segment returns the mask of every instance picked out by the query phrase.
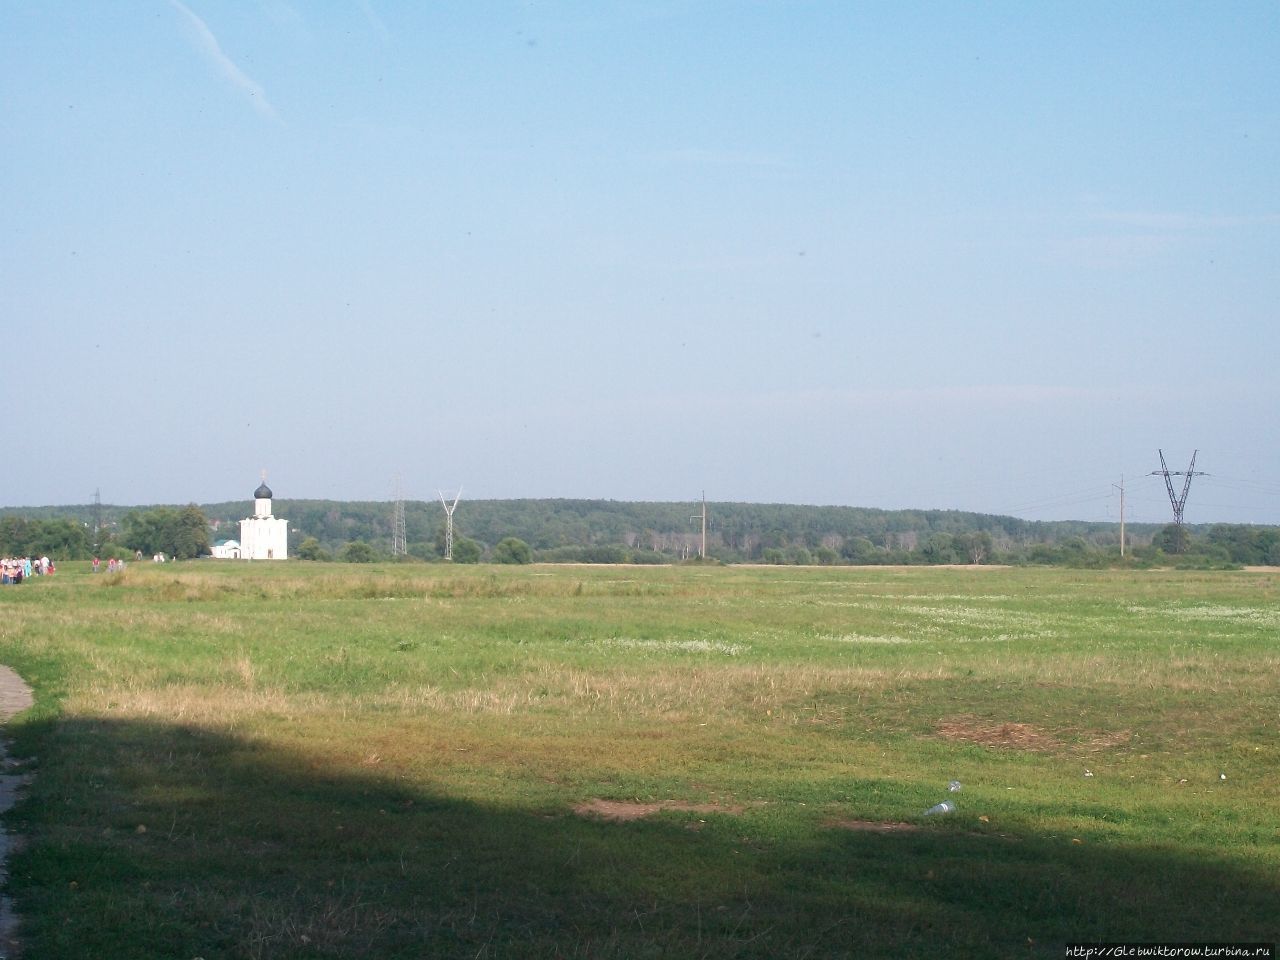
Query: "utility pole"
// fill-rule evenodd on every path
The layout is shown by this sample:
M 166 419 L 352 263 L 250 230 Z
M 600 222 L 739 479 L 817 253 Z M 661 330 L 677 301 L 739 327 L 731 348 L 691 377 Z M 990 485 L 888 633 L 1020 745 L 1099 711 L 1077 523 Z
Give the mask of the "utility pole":
M 1118 489 L 1120 496 L 1120 557 L 1125 557 L 1125 510 L 1124 512 L 1125 503 L 1124 478 L 1122 474 L 1120 485 L 1112 484 L 1113 488 Z
M 94 522 L 93 539 L 93 551 L 95 558 L 100 551 L 101 509 L 100 489 L 95 489 L 94 500 L 93 518 Z
M 701 520 L 701 542 L 699 555 L 700 559 L 705 560 L 706 556 L 707 522 L 707 514 L 705 490 L 702 492 L 701 515 L 696 514 L 690 517 L 691 520 Z

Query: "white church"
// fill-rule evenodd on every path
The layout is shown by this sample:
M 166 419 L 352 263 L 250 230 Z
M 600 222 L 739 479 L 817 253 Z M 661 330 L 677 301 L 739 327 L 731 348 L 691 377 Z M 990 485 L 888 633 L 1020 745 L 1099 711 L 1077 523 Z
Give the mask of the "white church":
M 251 560 L 287 560 L 288 521 L 283 518 L 275 518 L 272 514 L 272 490 L 265 484 L 265 478 L 254 493 L 254 516 L 240 521 L 240 540 L 238 552 L 240 558 Z

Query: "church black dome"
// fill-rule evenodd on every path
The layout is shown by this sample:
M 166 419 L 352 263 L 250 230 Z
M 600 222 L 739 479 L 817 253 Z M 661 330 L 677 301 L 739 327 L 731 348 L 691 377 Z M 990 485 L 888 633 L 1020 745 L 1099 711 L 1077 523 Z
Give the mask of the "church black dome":
M 254 499 L 271 499 L 273 495 L 271 490 L 264 482 L 254 491 Z

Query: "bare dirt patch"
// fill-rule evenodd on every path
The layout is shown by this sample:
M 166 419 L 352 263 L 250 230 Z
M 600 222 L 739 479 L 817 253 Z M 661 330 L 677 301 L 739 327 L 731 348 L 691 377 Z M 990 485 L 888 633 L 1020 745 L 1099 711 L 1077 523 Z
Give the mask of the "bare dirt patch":
M 646 803 L 610 800 L 596 798 L 575 804 L 572 809 L 577 815 L 617 822 L 627 822 L 647 817 L 664 810 L 698 813 L 719 813 L 733 815 L 740 815 L 746 809 L 740 805 L 711 803 L 699 804 L 670 800 Z
M 1096 752 L 1129 745 L 1132 740 L 1132 732 L 1128 730 L 1108 732 L 1097 732 L 1089 734 L 1081 745 L 1086 750 L 1090 752 Z
M 990 721 L 966 715 L 942 719 L 935 727 L 936 733 L 945 739 L 968 742 L 990 747 L 1045 752 L 1064 748 L 1093 753 L 1125 747 L 1132 742 L 1132 731 L 1070 730 L 1064 734 L 1072 739 L 1066 741 L 1034 725 L 1026 723 Z
M 959 716 L 941 720 L 935 727 L 937 733 L 945 739 L 975 743 L 986 746 L 1035 751 L 1047 751 L 1060 748 L 1063 743 L 1052 735 L 1031 724 L 1014 722 L 992 722 L 969 716 Z
M 858 832 L 891 833 L 914 832 L 920 829 L 918 825 L 910 823 L 898 822 L 873 821 L 857 819 L 840 819 L 826 822 L 826 826 L 837 829 L 842 829 Z

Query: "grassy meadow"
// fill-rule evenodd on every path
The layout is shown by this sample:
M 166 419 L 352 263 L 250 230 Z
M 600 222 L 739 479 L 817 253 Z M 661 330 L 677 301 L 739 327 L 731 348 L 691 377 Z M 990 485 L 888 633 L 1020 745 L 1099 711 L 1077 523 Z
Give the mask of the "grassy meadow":
M 70 562 L 54 577 L 0 590 L 0 658 L 33 684 L 38 705 L 8 724 L 12 752 L 35 776 L 7 826 L 26 837 L 8 872 L 30 958 L 600 958 L 1061 957 L 1064 941 L 1277 941 L 1280 932 L 1280 572 L 1087 572 L 1057 569 L 375 566 L 197 562 L 98 575 Z M 944 798 L 959 806 L 950 816 L 921 815 Z

